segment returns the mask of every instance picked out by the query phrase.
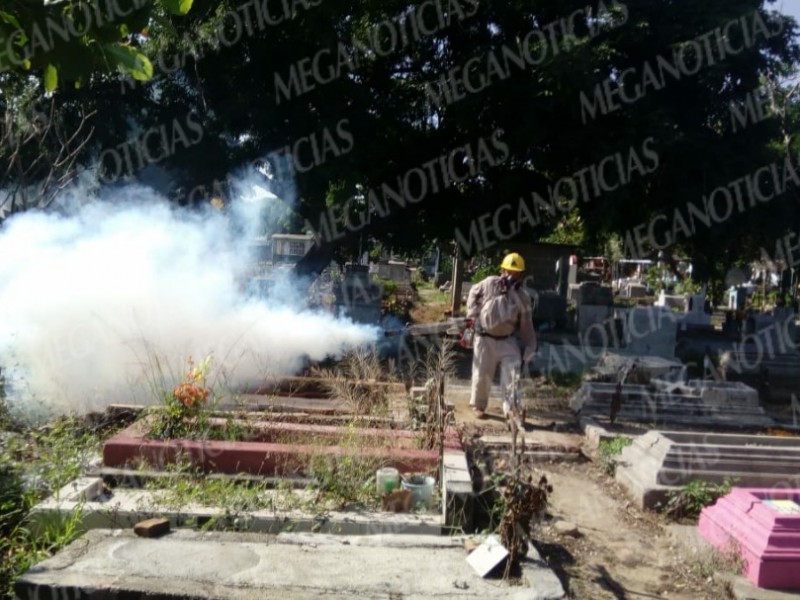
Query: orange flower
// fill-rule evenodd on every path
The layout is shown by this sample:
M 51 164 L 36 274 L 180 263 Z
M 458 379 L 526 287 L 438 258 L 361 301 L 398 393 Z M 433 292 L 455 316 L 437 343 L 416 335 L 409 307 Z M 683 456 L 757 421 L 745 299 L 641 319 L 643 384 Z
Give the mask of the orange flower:
M 198 404 L 202 404 L 207 400 L 209 393 L 208 389 L 189 383 L 182 383 L 173 390 L 173 395 L 177 401 L 184 405 L 187 408 L 191 408 Z
M 173 389 L 172 396 L 175 400 L 187 408 L 192 408 L 207 401 L 210 391 L 204 385 L 207 373 L 210 366 L 211 354 L 196 367 L 192 357 L 187 358 L 188 368 L 183 381 Z

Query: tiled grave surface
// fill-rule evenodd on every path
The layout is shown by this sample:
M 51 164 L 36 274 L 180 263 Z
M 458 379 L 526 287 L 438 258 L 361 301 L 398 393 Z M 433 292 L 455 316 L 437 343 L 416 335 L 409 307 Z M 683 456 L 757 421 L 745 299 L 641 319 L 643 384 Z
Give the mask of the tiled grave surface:
M 739 556 L 744 562 L 744 573 L 749 580 L 759 587 L 773 589 L 800 589 L 800 489 L 762 488 L 758 489 L 734 488 L 731 492 L 717 501 L 714 505 L 704 508 L 699 519 L 698 527 L 701 535 L 723 553 L 732 553 Z

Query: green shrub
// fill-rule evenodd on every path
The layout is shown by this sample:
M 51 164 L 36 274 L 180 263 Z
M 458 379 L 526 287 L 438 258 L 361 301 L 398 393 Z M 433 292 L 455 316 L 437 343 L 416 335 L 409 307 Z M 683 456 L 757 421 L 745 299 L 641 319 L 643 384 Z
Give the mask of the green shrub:
M 733 484 L 736 480 L 726 477 L 721 484 L 714 483 L 703 480 L 695 480 L 691 481 L 678 490 L 671 491 L 663 512 L 668 516 L 675 519 L 697 518 L 704 507 L 714 503 L 719 498 L 729 493 Z
M 679 294 L 694 295 L 700 293 L 702 289 L 702 285 L 698 282 L 694 281 L 691 277 L 685 277 L 682 281 L 678 282 L 675 286 L 674 293 Z
M 398 285 L 395 281 L 387 279 L 379 279 L 378 282 L 382 287 L 382 300 L 386 301 L 391 300 L 395 296 L 398 289 Z
M 27 517 L 34 505 L 80 475 L 97 454 L 101 442 L 74 419 L 63 419 L 52 424 L 33 430 L 23 429 L 19 435 L 0 443 L 0 597 L 13 597 L 13 582 L 25 571 L 81 535 L 81 509 L 40 522 L 36 532 L 31 530 Z
M 598 454 L 600 462 L 605 472 L 610 475 L 614 474 L 616 465 L 615 458 L 621 453 L 624 448 L 628 446 L 633 442 L 632 438 L 624 436 L 617 436 L 609 440 L 601 440 L 598 447 Z
M 472 276 L 471 281 L 473 283 L 478 283 L 483 280 L 489 276 L 495 275 L 499 275 L 500 271 L 498 265 L 489 265 L 487 266 L 479 267 Z
M 547 372 L 547 380 L 549 384 L 558 387 L 576 387 L 582 382 L 583 376 L 582 372 L 576 372 L 552 370 Z
M 26 508 L 26 504 L 21 474 L 15 466 L 5 462 L 0 456 L 0 537 L 6 536 L 20 519 Z

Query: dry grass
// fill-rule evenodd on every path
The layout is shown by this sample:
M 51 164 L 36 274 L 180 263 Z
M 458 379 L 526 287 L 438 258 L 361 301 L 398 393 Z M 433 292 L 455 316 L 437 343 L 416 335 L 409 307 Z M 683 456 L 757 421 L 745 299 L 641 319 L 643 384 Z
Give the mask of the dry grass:
M 321 378 L 330 397 L 345 400 L 354 416 L 383 416 L 388 409 L 388 391 L 386 385 L 378 385 L 397 381 L 392 375 L 392 365 L 382 365 L 375 349 L 360 347 L 348 353 L 336 367 L 329 369 L 314 369 L 311 375 Z

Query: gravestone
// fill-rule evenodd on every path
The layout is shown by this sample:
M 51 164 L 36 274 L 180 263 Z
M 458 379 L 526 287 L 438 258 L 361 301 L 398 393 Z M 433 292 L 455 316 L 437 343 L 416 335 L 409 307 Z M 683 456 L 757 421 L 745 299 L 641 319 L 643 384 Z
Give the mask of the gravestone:
M 587 305 L 610 306 L 613 302 L 613 292 L 610 287 L 603 286 L 594 282 L 585 282 L 578 285 L 578 289 L 575 295 L 575 301 L 578 306 Z
M 633 282 L 629 282 L 624 285 L 622 290 L 620 296 L 626 298 L 641 298 L 647 296 L 647 289 L 645 285 L 640 283 Z
M 563 328 L 566 323 L 567 304 L 565 298 L 553 292 L 544 291 L 538 293 L 535 299 L 535 307 L 533 316 L 534 322 L 539 323 L 544 322 L 552 324 L 557 328 Z
M 404 262 L 393 262 L 391 261 L 387 263 L 377 263 L 377 276 L 381 279 L 385 279 L 401 283 L 411 282 L 411 276 L 406 263 Z
M 626 353 L 631 354 L 649 355 L 667 358 L 674 358 L 677 333 L 676 323 L 679 316 L 671 310 L 664 307 L 652 306 L 654 307 L 634 307 L 627 313 L 627 319 L 624 323 L 624 334 Z
M 691 329 L 708 328 L 712 327 L 711 322 L 711 316 L 705 312 L 705 296 L 701 294 L 691 296 L 686 305 L 686 311 L 681 317 L 679 322 L 682 330 Z
M 584 344 L 608 347 L 617 336 L 613 330 L 613 294 L 612 289 L 593 282 L 584 282 L 579 285 L 575 293 L 575 300 L 577 307 L 577 326 L 578 332 Z
M 612 402 L 620 403 L 615 417 L 620 421 L 701 426 L 732 426 L 736 427 L 771 426 L 773 422 L 760 405 L 757 398 L 753 400 L 722 389 L 709 388 L 703 392 L 684 387 L 682 392 L 680 384 L 661 386 L 660 390 L 655 385 L 623 384 L 618 388 L 618 383 L 585 382 L 570 400 L 570 408 L 584 417 L 591 417 L 603 421 L 611 418 Z
M 745 332 L 739 341 L 733 345 L 732 349 L 721 354 L 720 370 L 726 380 L 742 381 L 760 389 L 762 401 L 783 401 L 794 397 L 797 392 L 797 381 L 800 370 L 800 357 L 794 313 L 789 309 L 776 309 L 777 315 L 764 314 L 758 313 L 749 315 L 744 323 Z
M 652 381 L 661 381 L 668 382 L 681 380 L 685 367 L 679 360 L 653 356 L 633 356 L 620 352 L 606 352 L 600 358 L 597 364 L 592 370 L 603 381 L 616 383 L 623 372 L 628 373 L 628 383 L 642 383 L 646 384 Z
M 616 337 L 611 335 L 613 307 L 606 305 L 596 305 L 584 304 L 577 307 L 578 327 L 579 335 L 585 344 L 607 347 L 613 344 Z
M 570 286 L 577 284 L 577 264 L 572 264 L 573 261 L 570 260 L 570 256 L 563 256 L 556 262 L 556 270 L 558 274 L 558 283 L 557 292 L 559 296 L 565 299 L 569 299 L 569 295 L 568 291 Z
M 792 340 L 797 340 L 797 327 L 795 319 L 796 315 L 794 310 L 790 307 L 776 307 L 773 311 L 773 318 L 780 328 L 785 329 L 785 335 Z
M 343 280 L 334 286 L 335 305 L 338 313 L 349 317 L 355 321 L 361 323 L 375 324 L 381 321 L 381 310 L 382 286 L 371 281 L 368 266 L 348 264 L 345 268 L 345 275 Z
M 728 289 L 728 298 L 727 305 L 728 309 L 736 311 L 742 311 L 746 310 L 747 288 L 737 287 Z

